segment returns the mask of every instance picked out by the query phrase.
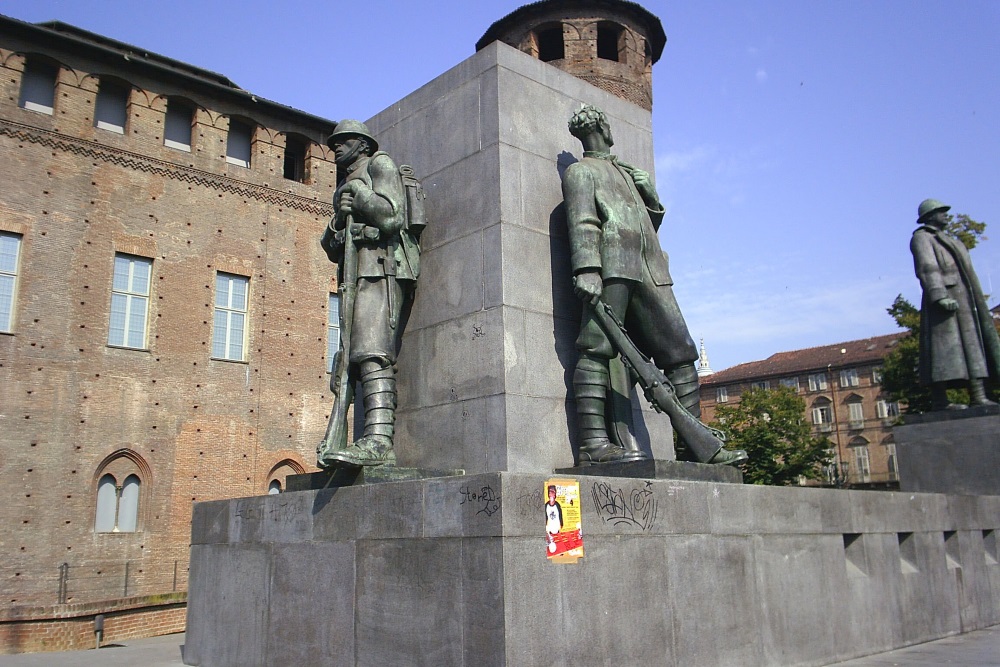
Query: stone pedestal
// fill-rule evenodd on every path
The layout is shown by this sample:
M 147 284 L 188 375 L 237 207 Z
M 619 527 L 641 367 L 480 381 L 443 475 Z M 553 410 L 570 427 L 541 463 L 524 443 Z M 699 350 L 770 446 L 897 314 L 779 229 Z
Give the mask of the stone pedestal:
M 905 424 L 892 428 L 896 446 L 901 491 L 909 491 L 960 494 L 979 494 L 1000 495 L 1000 406 L 978 406 L 964 410 L 942 411 L 904 417 Z
M 1000 623 L 1000 566 L 997 561 L 1000 497 L 767 487 L 695 481 L 580 477 L 584 557 L 574 564 L 549 563 L 545 555 L 544 474 L 489 473 L 472 476 L 382 483 L 196 504 L 194 517 L 185 661 L 203 667 L 403 665 L 518 667 L 529 665 L 674 665 L 721 666 L 820 665 Z

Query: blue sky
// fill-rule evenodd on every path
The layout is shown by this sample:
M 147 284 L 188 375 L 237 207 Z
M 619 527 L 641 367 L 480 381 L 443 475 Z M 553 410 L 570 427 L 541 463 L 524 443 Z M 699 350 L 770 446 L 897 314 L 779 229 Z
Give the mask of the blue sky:
M 995 0 L 829 0 L 676 1 L 647 0 L 641 4 L 661 18 L 669 40 L 654 71 L 654 142 L 657 186 L 668 212 L 660 238 L 670 255 L 677 296 L 694 339 L 704 338 L 714 370 L 784 351 L 893 332 L 896 326 L 884 311 L 899 292 L 916 303 L 921 297 L 907 246 L 920 200 L 933 196 L 991 226 L 972 256 L 992 306 L 1000 297 L 1000 3 Z M 328 118 L 368 118 L 472 54 L 475 42 L 491 23 L 524 3 L 519 0 L 349 3 L 340 0 L 233 1 L 0 0 L 0 13 L 27 21 L 59 20 L 223 74 L 255 94 Z

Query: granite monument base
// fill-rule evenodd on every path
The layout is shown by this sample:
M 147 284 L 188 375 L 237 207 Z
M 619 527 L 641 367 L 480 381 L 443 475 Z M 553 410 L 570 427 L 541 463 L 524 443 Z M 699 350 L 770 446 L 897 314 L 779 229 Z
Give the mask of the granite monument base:
M 196 504 L 194 514 L 185 662 L 204 667 L 251 667 L 277 664 L 487 666 L 562 665 L 821 665 L 1000 623 L 1000 497 L 765 487 L 713 482 L 580 476 L 584 557 L 574 564 L 550 562 L 546 557 L 543 508 L 546 475 L 502 472 L 459 477 L 381 483 Z
M 981 495 L 1000 495 L 1000 406 L 975 406 L 964 410 L 939 411 L 918 415 L 905 415 L 905 424 L 892 428 L 897 452 L 901 491 Z

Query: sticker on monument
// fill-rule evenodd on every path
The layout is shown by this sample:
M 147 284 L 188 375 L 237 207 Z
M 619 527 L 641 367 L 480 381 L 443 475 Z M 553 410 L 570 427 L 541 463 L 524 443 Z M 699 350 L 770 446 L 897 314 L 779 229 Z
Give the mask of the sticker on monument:
M 548 560 L 556 562 L 575 562 L 584 555 L 583 548 L 579 481 L 572 479 L 550 479 L 545 482 L 543 491 L 547 500 L 544 506 L 545 520 L 546 553 Z

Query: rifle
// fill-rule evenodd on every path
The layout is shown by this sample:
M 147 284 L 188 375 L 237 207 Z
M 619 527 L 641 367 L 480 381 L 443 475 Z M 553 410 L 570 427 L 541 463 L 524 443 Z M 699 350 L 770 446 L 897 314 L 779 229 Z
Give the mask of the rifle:
M 352 233 L 353 216 L 348 214 L 345 221 L 342 264 L 342 279 L 339 286 L 340 300 L 340 347 L 335 356 L 330 382 L 330 386 L 334 396 L 334 401 L 325 435 L 317 449 L 317 463 L 319 467 L 328 467 L 326 455 L 345 448 L 347 444 L 347 416 L 348 410 L 353 401 L 353 389 L 349 369 L 354 306 L 356 297 L 358 268 L 357 249 Z
M 671 424 L 700 462 L 708 463 L 724 448 L 726 436 L 723 432 L 705 425 L 687 411 L 677 398 L 675 389 L 664 373 L 651 362 L 635 345 L 628 336 L 623 324 L 618 320 L 610 306 L 599 299 L 591 305 L 595 320 L 613 345 L 618 351 L 624 364 L 638 381 L 648 401 L 657 412 L 665 412 L 671 419 Z

